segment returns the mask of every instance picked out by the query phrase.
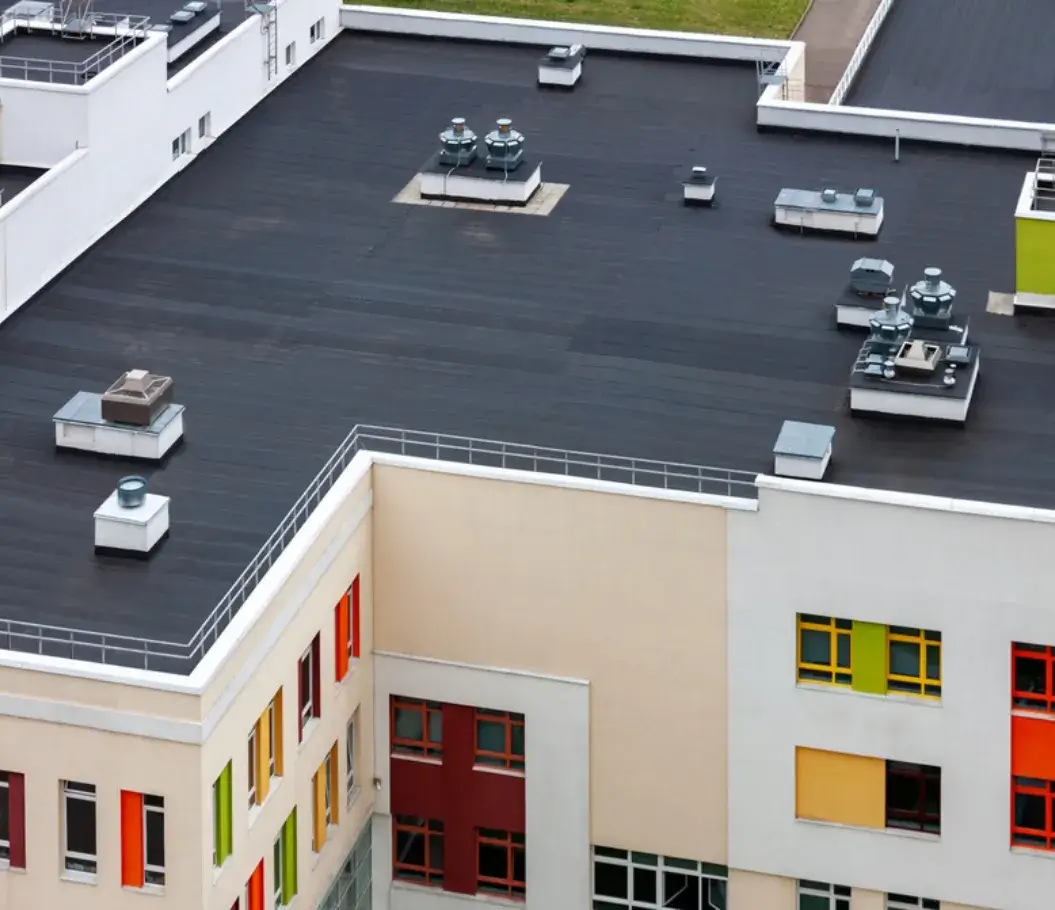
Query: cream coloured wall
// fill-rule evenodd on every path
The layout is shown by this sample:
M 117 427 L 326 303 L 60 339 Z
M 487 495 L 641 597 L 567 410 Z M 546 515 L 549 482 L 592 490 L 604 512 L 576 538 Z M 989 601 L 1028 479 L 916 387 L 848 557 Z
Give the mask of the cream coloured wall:
M 881 892 L 852 888 L 851 891 L 851 910 L 885 910 L 885 895 Z
M 40 910 L 44 908 L 75 907 L 79 910 L 134 910 L 146 905 L 181 910 L 200 906 L 202 841 L 198 818 L 201 788 L 196 746 L 83 729 L 55 723 L 0 717 L 0 768 L 25 774 L 26 832 L 26 871 L 0 870 L 0 907 L 4 910 Z M 147 895 L 121 886 L 120 851 L 120 791 L 124 789 L 165 797 L 166 862 L 167 884 L 163 895 Z M 63 779 L 96 785 L 98 874 L 95 884 L 76 883 L 62 879 L 62 839 L 60 783 Z
M 726 806 L 725 513 L 721 508 L 442 473 L 386 465 L 374 461 L 375 648 L 390 652 L 578 678 L 591 683 L 590 768 L 591 836 L 594 843 L 726 863 Z
M 733 908 L 747 908 L 747 910 L 796 910 L 796 881 L 793 879 L 759 873 L 730 869 L 728 885 L 728 907 Z

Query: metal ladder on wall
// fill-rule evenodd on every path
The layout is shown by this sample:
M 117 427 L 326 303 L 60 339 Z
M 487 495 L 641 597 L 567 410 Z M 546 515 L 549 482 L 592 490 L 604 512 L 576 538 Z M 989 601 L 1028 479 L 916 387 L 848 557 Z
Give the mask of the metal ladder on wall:
M 277 2 L 253 2 L 253 0 L 246 0 L 245 7 L 246 13 L 250 15 L 258 13 L 261 17 L 261 33 L 264 37 L 265 52 L 264 61 L 268 81 L 277 76 L 279 67 L 278 56 Z

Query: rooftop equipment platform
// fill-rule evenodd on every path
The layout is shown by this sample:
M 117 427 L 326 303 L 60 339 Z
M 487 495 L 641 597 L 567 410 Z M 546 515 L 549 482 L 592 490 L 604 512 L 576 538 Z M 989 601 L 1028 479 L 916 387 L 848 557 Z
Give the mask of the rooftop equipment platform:
M 774 204 L 774 222 L 775 226 L 797 229 L 801 232 L 810 231 L 841 233 L 871 239 L 878 235 L 884 221 L 884 201 L 873 189 L 862 188 L 851 194 L 828 188 L 819 191 L 784 188 L 779 192 Z

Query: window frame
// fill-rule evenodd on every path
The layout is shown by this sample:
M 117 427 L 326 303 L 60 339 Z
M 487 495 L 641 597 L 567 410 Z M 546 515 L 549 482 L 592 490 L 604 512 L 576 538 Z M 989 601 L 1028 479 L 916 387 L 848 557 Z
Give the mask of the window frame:
M 803 683 L 848 688 L 852 686 L 852 621 L 835 617 L 831 617 L 815 614 L 799 613 L 796 617 L 796 677 L 798 682 Z M 803 635 L 805 631 L 829 634 L 830 664 L 818 664 L 805 661 L 803 657 Z M 839 646 L 841 638 L 845 638 L 848 651 L 850 655 L 848 665 L 844 667 L 839 666 Z
M 473 729 L 474 756 L 473 758 L 474 768 L 488 770 L 504 770 L 523 775 L 526 770 L 526 747 L 525 715 L 521 713 L 478 708 L 474 708 Z M 479 723 L 491 723 L 503 725 L 505 746 L 502 752 L 481 749 L 479 738 Z M 513 750 L 513 731 L 518 728 L 523 731 L 524 753 L 517 754 Z
M 509 900 L 526 901 L 526 836 L 522 833 L 498 830 L 477 828 L 475 832 L 476 848 L 476 894 L 499 896 Z M 502 878 L 483 875 L 481 871 L 481 851 L 483 846 L 502 847 L 506 853 L 506 875 Z M 525 865 L 524 881 L 515 878 L 517 852 L 521 853 L 521 858 Z
M 296 56 L 295 41 L 294 41 L 287 44 L 285 48 L 285 65 L 290 68 L 296 65 Z
M 886 893 L 884 900 L 884 910 L 940 910 L 940 900 L 923 898 L 910 895 L 891 893 Z
M 443 755 L 443 707 L 442 703 L 424 699 L 417 699 L 400 696 L 392 696 L 390 703 L 390 753 L 395 757 L 441 762 Z M 421 715 L 422 737 L 418 741 L 396 735 L 396 717 L 398 711 L 412 711 Z M 429 740 L 432 717 L 437 715 L 440 719 L 440 739 L 437 744 Z
M 284 901 L 285 885 L 285 824 L 279 828 L 279 833 L 273 844 L 272 858 L 273 872 L 273 906 L 278 910 L 285 905 Z
M 331 748 L 323 762 L 322 772 L 326 776 L 323 783 L 324 803 L 324 820 L 327 830 L 336 825 L 334 809 L 335 804 L 334 800 L 333 783 L 336 778 L 336 771 L 337 753 L 335 749 Z
M 248 754 L 248 804 L 251 809 L 258 805 L 256 771 L 259 758 L 259 738 L 257 734 L 257 724 L 253 723 L 247 738 Z
M 1055 713 L 1055 662 L 1055 647 L 1019 642 L 1012 642 L 1011 694 L 1012 710 L 1032 713 L 1045 714 Z M 1043 661 L 1046 691 L 1042 693 L 1030 692 L 1017 688 L 1017 663 L 1019 659 Z
M 0 802 L 6 803 L 6 816 L 8 823 L 7 838 L 0 836 L 0 870 L 10 867 L 12 849 L 11 826 L 13 818 L 9 772 L 0 770 Z
M 706 901 L 707 909 L 714 906 L 712 888 L 721 886 L 721 903 L 728 909 L 728 868 L 717 864 L 594 845 L 591 849 L 591 898 L 594 907 L 604 907 L 608 910 L 661 910 L 668 899 L 666 893 L 667 875 L 679 875 L 699 880 L 699 890 L 701 902 Z M 627 898 L 598 894 L 596 888 L 596 872 L 598 864 L 626 868 L 627 884 Z M 638 871 L 650 871 L 654 873 L 653 889 L 655 901 L 636 897 L 633 891 Z
M 895 626 L 888 626 L 887 631 L 887 685 L 888 693 L 935 699 L 940 699 L 942 695 L 942 636 L 940 632 L 918 628 Z M 919 662 L 918 676 L 894 673 L 893 668 L 892 652 L 894 643 L 913 644 L 917 649 L 917 658 Z M 938 677 L 927 676 L 928 656 L 931 648 L 937 649 L 938 658 Z
M 200 139 L 211 138 L 211 111 L 209 111 L 198 118 L 198 138 Z
M 62 843 L 63 873 L 64 877 L 80 880 L 95 881 L 98 874 L 98 814 L 97 789 L 95 785 L 73 781 L 62 780 Z M 90 854 L 70 849 L 69 804 L 71 800 L 91 804 L 93 823 L 95 829 L 96 853 Z M 78 868 L 69 864 L 79 863 L 92 868 Z
M 887 760 L 885 768 L 885 827 L 889 829 L 914 831 L 919 833 L 941 836 L 941 768 L 917 763 L 899 762 Z M 890 805 L 890 780 L 892 776 L 916 782 L 917 790 L 917 810 L 892 809 Z M 936 785 L 938 796 L 938 810 L 936 816 L 925 808 L 928 782 Z M 905 823 L 893 824 L 891 818 L 896 818 Z M 910 823 L 914 818 L 916 823 Z
M 801 910 L 803 897 L 827 898 L 829 910 L 851 910 L 851 888 L 847 886 L 821 882 L 813 880 L 797 880 L 796 897 L 796 907 Z
M 347 798 L 347 804 L 350 805 L 358 794 L 358 788 L 356 784 L 356 773 L 357 735 L 356 730 L 359 717 L 359 709 L 357 708 L 348 722 L 346 729 L 345 755 L 347 764 L 345 777 Z
M 278 728 L 277 709 L 276 703 L 280 697 L 281 689 L 269 702 L 268 709 L 269 741 L 268 764 L 269 775 L 273 779 L 279 776 L 277 739 L 282 736 L 282 730 Z
M 444 867 L 435 868 L 431 867 L 432 837 L 439 837 L 444 845 L 444 854 L 446 845 L 444 823 L 440 820 L 417 817 L 399 814 L 392 817 L 393 836 L 392 879 L 425 887 L 443 887 L 445 872 Z M 424 838 L 425 866 L 420 866 L 407 863 L 400 860 L 398 846 L 398 837 L 400 833 L 415 835 Z M 399 874 L 411 870 L 415 875 Z
M 1055 782 L 1013 775 L 1011 793 L 1011 823 L 1010 842 L 1011 846 L 1050 852 L 1055 850 L 1055 793 Z M 1016 799 L 1019 795 L 1042 799 L 1044 803 L 1045 829 L 1028 828 L 1016 823 Z
M 299 741 L 303 742 L 305 733 L 313 721 L 321 718 L 321 653 L 320 634 L 316 633 L 308 647 L 302 654 L 298 663 L 298 731 Z M 307 684 L 305 684 L 305 666 L 307 666 Z
M 149 829 L 148 820 L 151 813 L 162 816 L 161 850 L 164 858 L 165 848 L 165 816 L 164 797 L 148 794 L 143 794 L 143 852 L 144 874 L 143 879 L 145 887 L 164 889 L 166 882 L 166 868 L 164 864 L 159 866 L 148 863 L 149 851 Z

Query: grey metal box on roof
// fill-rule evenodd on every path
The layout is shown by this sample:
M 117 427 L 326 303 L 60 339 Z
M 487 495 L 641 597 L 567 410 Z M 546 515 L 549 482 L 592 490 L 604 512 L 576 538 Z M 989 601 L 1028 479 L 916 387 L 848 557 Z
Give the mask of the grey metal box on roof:
M 823 458 L 830 448 L 835 432 L 834 427 L 793 421 L 785 421 L 773 450 L 775 455 L 787 455 L 806 458 Z

